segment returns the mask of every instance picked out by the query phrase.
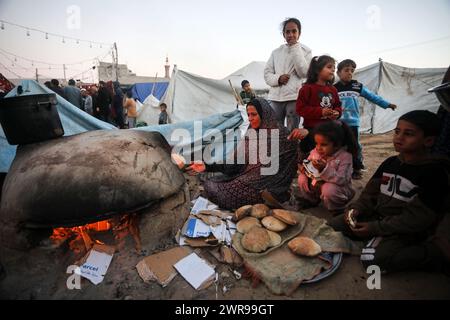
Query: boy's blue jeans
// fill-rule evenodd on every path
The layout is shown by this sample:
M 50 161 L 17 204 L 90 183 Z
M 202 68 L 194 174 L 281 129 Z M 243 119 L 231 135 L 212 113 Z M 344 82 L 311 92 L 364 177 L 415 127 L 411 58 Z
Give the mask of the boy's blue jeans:
M 359 127 L 357 126 L 349 126 L 355 138 L 357 145 L 357 155 L 356 159 L 354 156 L 353 161 L 353 169 L 356 170 L 360 170 L 364 168 L 363 162 L 362 147 L 359 140 Z

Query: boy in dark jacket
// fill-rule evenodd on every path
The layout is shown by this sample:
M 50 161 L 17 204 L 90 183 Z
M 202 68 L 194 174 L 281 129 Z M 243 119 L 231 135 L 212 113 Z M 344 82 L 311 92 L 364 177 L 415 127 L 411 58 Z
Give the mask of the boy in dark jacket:
M 240 97 L 241 97 L 244 104 L 247 104 L 256 97 L 256 96 L 250 85 L 249 81 L 248 80 L 244 80 L 241 82 L 241 86 L 243 90 L 240 93 Z
M 389 158 L 383 162 L 368 183 L 357 201 L 351 204 L 346 213 L 335 218 L 328 223 L 336 230 L 340 231 L 349 236 L 365 240 L 371 239 L 362 251 L 361 260 L 364 266 L 377 265 L 383 272 L 399 271 L 409 269 L 442 269 L 444 264 L 443 252 L 433 243 L 427 240 L 433 232 L 443 213 L 445 200 L 448 195 L 448 176 L 442 160 L 432 157 L 428 152 L 439 132 L 439 123 L 436 115 L 428 111 L 416 110 L 403 115 L 399 120 L 393 138 L 394 146 L 399 155 Z

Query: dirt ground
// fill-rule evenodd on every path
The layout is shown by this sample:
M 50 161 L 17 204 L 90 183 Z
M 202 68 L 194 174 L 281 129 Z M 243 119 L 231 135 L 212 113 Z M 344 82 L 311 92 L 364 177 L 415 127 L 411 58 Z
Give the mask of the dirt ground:
M 76 260 L 77 256 L 65 246 L 55 250 L 37 248 L 27 254 L 9 259 L 3 263 L 15 268 L 8 268 L 8 273 L 0 283 L 0 299 L 104 299 L 121 300 L 144 299 L 202 299 L 212 300 L 216 299 L 216 289 L 214 285 L 204 290 L 196 291 L 179 275 L 165 288 L 154 282 L 145 284 L 138 275 L 135 266 L 144 257 L 135 253 L 133 240 L 129 236 L 124 249 L 114 255 L 113 259 L 103 282 L 96 286 L 82 278 L 81 290 L 68 290 L 66 286 L 67 277 L 66 268 Z M 450 279 L 449 275 L 418 272 L 401 273 L 381 276 L 381 290 L 368 290 L 366 283 L 368 275 L 362 267 L 357 256 L 345 256 L 341 266 L 334 275 L 318 283 L 301 285 L 290 297 L 273 295 L 262 282 L 254 288 L 248 279 L 235 280 L 227 266 L 219 263 L 209 253 L 201 252 L 201 255 L 217 266 L 218 272 L 221 276 L 217 298 L 228 300 L 256 299 L 260 300 L 277 299 L 364 299 L 368 300 L 381 299 L 450 299 Z M 385 158 L 395 154 L 391 141 L 392 133 L 373 136 L 363 136 L 362 141 L 367 170 L 362 180 L 352 182 L 358 194 L 378 166 Z M 150 254 L 176 246 L 174 239 L 168 239 L 161 243 L 159 248 Z M 308 210 L 313 214 L 326 219 L 331 217 L 323 207 Z M 225 294 L 221 291 L 225 283 L 229 289 Z

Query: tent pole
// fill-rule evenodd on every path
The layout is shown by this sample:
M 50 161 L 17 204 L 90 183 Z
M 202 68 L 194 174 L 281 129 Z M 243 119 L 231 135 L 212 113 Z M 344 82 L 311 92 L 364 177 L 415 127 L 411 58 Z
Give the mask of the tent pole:
M 379 64 L 378 77 L 378 81 L 375 94 L 376 93 L 377 95 L 381 86 L 382 78 L 382 74 L 383 62 L 382 58 L 379 58 Z M 371 122 L 371 126 L 370 130 L 371 134 L 374 134 L 375 115 L 376 109 L 376 105 L 372 104 L 372 111 Z
M 118 82 L 119 77 L 118 73 L 118 51 L 116 42 L 115 41 L 113 46 L 114 52 L 114 54 L 113 54 L 115 69 L 116 81 Z
M 151 94 L 149 95 L 153 95 L 156 85 L 156 84 L 158 73 L 156 73 L 154 82 L 152 88 Z

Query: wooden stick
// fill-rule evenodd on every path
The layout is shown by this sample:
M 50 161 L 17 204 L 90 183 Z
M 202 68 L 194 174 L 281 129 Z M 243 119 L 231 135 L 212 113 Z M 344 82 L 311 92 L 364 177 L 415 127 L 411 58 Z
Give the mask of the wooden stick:
M 244 105 L 244 102 L 243 102 L 241 97 L 237 93 L 231 82 L 231 80 L 228 80 L 231 88 L 236 100 L 239 105 Z
M 156 85 L 157 77 L 158 73 L 156 73 L 155 79 L 153 85 L 151 93 L 151 95 L 153 95 Z

